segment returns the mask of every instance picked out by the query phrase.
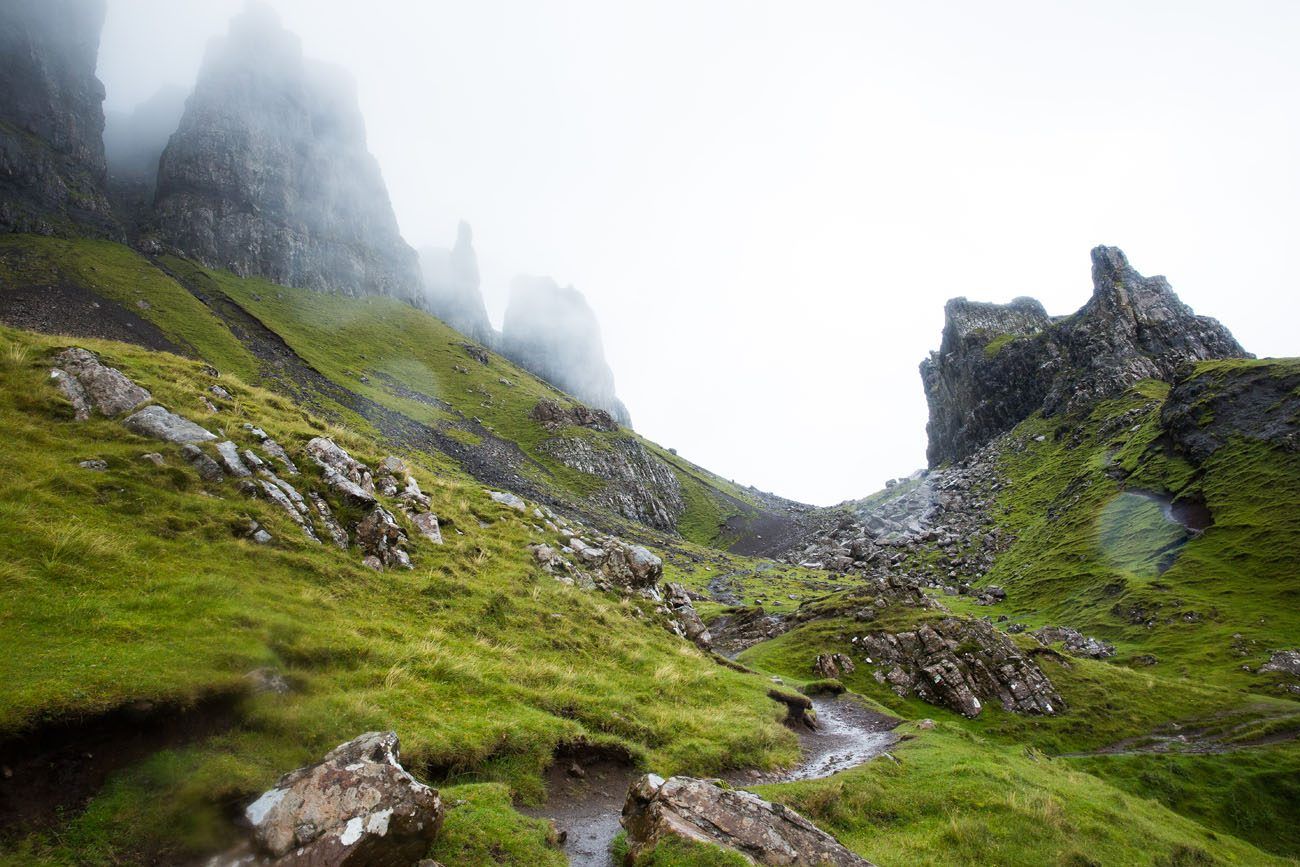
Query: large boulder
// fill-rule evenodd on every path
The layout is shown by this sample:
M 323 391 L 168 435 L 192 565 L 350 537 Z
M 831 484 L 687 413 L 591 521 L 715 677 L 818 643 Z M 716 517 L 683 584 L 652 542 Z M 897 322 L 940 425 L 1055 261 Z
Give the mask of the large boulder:
M 716 845 L 738 852 L 755 864 L 802 867 L 871 867 L 869 862 L 850 851 L 793 810 L 768 802 L 749 792 L 725 789 L 714 783 L 686 777 L 661 778 L 652 774 L 643 777 L 630 788 L 622 813 L 622 824 L 628 835 L 628 850 L 625 862 L 629 866 L 660 843 L 674 838 L 693 842 Z
M 138 434 L 178 444 L 204 442 L 217 439 L 215 435 L 197 424 L 156 405 L 150 405 L 123 420 L 123 425 Z
M 72 347 L 61 352 L 55 359 L 56 366 L 51 370 L 51 377 L 73 406 L 76 420 L 87 420 L 94 411 L 111 418 L 149 401 L 152 397 L 149 391 L 137 385 L 117 369 L 103 365 L 94 353 L 79 347 Z
M 437 792 L 414 779 L 399 763 L 399 741 L 395 732 L 369 732 L 330 751 L 321 762 L 289 773 L 244 810 L 260 859 L 251 862 L 287 867 L 409 867 L 418 861 L 436 836 L 443 820 L 443 807 Z

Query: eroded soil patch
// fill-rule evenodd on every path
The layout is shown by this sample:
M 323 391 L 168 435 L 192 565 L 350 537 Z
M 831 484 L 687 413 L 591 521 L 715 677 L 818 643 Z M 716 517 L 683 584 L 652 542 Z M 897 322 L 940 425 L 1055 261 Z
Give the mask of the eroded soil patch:
M 141 761 L 156 752 L 205 739 L 237 725 L 240 694 L 225 694 L 206 698 L 189 707 L 137 702 L 94 717 L 50 723 L 0 743 L 0 836 L 15 836 L 54 825 L 83 809 L 113 772 Z

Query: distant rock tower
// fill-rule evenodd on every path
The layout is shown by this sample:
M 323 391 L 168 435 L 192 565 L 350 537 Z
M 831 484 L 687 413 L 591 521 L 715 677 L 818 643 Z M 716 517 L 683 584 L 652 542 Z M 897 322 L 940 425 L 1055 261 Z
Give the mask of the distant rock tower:
M 615 393 L 613 373 L 605 359 L 599 325 L 593 312 L 582 294 L 571 287 L 562 288 L 550 277 L 518 277 L 513 281 L 510 300 L 503 323 L 501 352 L 522 366 L 587 404 L 608 411 L 621 425 L 630 426 L 631 422 L 627 408 Z
M 160 161 L 155 205 L 161 239 L 207 264 L 285 284 L 351 295 L 385 295 L 418 303 L 423 293 L 417 255 L 402 239 L 377 162 L 367 149 L 364 123 L 351 79 L 339 69 L 303 59 L 299 39 L 284 29 L 273 11 L 262 3 L 252 2 L 231 22 L 229 34 L 210 43 L 194 91 Z
M 491 325 L 480 289 L 479 269 L 470 224 L 460 221 L 455 245 L 450 249 L 429 247 L 420 250 L 420 260 L 424 282 L 426 307 L 434 314 L 465 335 L 488 347 L 496 348 L 499 338 Z
M 1171 380 L 1181 365 L 1209 359 L 1250 357 L 1219 321 L 1196 314 L 1179 300 L 1164 277 L 1145 278 L 1131 267 L 1119 248 L 1100 246 L 1092 249 L 1093 296 L 1076 314 L 1053 320 L 1035 300 L 1021 297 L 1007 305 L 977 303 L 958 298 L 947 302 L 941 347 L 919 366 L 929 406 L 928 457 L 931 466 L 966 457 L 1037 410 L 1049 415 L 1082 411 L 1146 378 Z

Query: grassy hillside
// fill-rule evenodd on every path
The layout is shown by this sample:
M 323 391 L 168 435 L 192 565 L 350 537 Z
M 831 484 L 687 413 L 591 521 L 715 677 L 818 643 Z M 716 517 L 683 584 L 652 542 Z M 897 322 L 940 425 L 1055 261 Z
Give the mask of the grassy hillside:
M 378 574 L 361 566 L 359 554 L 313 544 L 269 504 L 240 497 L 232 482 L 204 485 L 173 448 L 135 436 L 112 420 L 72 421 L 70 408 L 48 380 L 49 357 L 69 340 L 3 330 L 0 412 L 6 446 L 0 460 L 0 641 L 0 728 L 9 736 L 52 721 L 93 726 L 99 714 L 126 707 L 212 712 L 220 704 L 225 723 L 115 771 L 84 813 L 58 829 L 6 845 L 9 862 L 115 863 L 149 854 L 172 857 L 215 846 L 230 827 L 218 819 L 285 770 L 368 728 L 397 728 L 409 766 L 438 781 L 500 780 L 526 799 L 540 796 L 540 774 L 558 743 L 578 739 L 619 744 L 650 767 L 708 773 L 730 765 L 789 761 L 795 747 L 760 679 L 723 668 L 666 631 L 636 602 L 565 587 L 537 570 L 524 546 L 540 537 L 519 515 L 489 500 L 480 486 L 445 476 L 420 454 L 407 455 L 445 526 L 448 545 L 412 544 L 416 569 Z M 115 343 L 79 340 L 153 392 L 156 400 L 240 441 L 245 420 L 260 426 L 294 453 L 309 436 L 325 433 L 372 465 L 386 452 L 372 439 L 329 425 L 280 397 L 224 375 L 220 381 L 235 397 L 212 416 L 193 410 L 209 378 L 201 363 Z M 545 835 L 489 790 L 472 789 L 470 803 L 496 823 L 514 823 L 535 848 Z M 288 696 L 249 695 L 245 673 L 262 666 L 279 670 L 294 688 Z M 277 542 L 264 548 L 238 536 L 250 516 L 271 530 Z M 159 469 L 139 456 L 162 451 L 168 466 Z M 108 462 L 104 473 L 77 466 L 89 458 Z M 451 832 L 442 845 L 473 845 Z
M 0 238 L 0 293 L 33 287 L 71 286 L 109 305 L 114 303 L 155 328 L 171 349 L 206 361 L 223 371 L 290 396 L 332 422 L 410 445 L 413 437 L 432 437 L 433 451 L 481 453 L 484 439 L 492 436 L 507 444 L 481 464 L 510 465 L 516 485 L 557 502 L 566 501 L 590 515 L 604 511 L 589 500 L 605 481 L 565 466 L 540 446 L 555 434 L 529 417 L 540 399 L 572 403 L 566 395 L 493 352 L 481 365 L 465 347 L 467 339 L 431 315 L 389 298 L 347 298 L 286 287 L 208 269 L 169 255 L 153 261 L 124 246 L 110 242 L 17 235 Z M 648 442 L 640 441 L 679 478 L 687 507 L 678 524 L 686 540 L 708 545 L 728 541 L 723 526 L 729 517 L 759 514 L 763 505 L 747 491 Z M 607 443 L 636 433 L 568 428 L 558 433 Z M 476 468 L 462 459 L 449 459 L 443 469 L 470 475 Z M 605 521 L 618 523 L 619 517 L 605 514 Z
M 1007 601 L 990 610 L 965 597 L 938 597 L 956 613 L 971 616 L 1000 615 L 1030 627 L 1062 623 L 1115 642 L 1118 656 L 1106 662 L 1036 655 L 1069 708 L 1056 717 L 1025 717 L 991 706 L 974 721 L 894 692 L 862 664 L 844 684 L 905 718 L 931 717 L 1005 753 L 995 763 L 1006 771 L 1029 756 L 1063 781 L 1098 782 L 1165 806 L 1219 834 L 1233 835 L 1277 856 L 1300 857 L 1300 806 L 1295 781 L 1300 779 L 1300 705 L 1275 676 L 1254 673 L 1272 650 L 1296 646 L 1300 636 L 1299 520 L 1292 505 L 1300 500 L 1300 461 L 1288 450 L 1237 436 L 1198 466 L 1172 448 L 1159 419 L 1170 386 L 1148 381 L 1081 420 L 1030 418 L 1002 440 L 1004 486 L 994 502 L 995 519 L 1016 539 L 982 582 L 1006 588 Z M 846 616 L 858 605 L 831 600 L 819 605 L 828 615 L 744 653 L 742 662 L 795 682 L 811 680 L 811 662 L 819 652 L 854 653 L 850 639 L 867 631 L 903 631 L 939 614 L 894 606 L 866 625 Z M 861 811 L 884 810 L 888 821 L 900 821 L 884 800 L 912 792 L 933 810 L 924 761 L 914 768 L 905 760 L 881 793 L 850 774 L 842 783 L 807 783 L 796 789 L 805 804 L 831 803 L 821 815 L 850 834 L 860 834 L 867 852 L 898 857 L 900 839 L 933 846 L 921 816 L 902 811 L 910 838 L 884 834 L 842 803 L 863 796 Z M 1060 852 L 1060 863 L 1148 863 L 1161 852 L 1108 852 L 1105 839 L 1077 849 L 1093 860 L 1071 860 L 1069 842 L 1087 836 L 1067 807 L 1062 832 L 1046 849 Z M 1012 824 L 1001 830 L 995 816 L 970 844 L 970 863 L 1022 863 Z M 1295 360 L 1207 363 L 1192 375 L 1215 377 L 1219 389 L 1246 372 L 1292 377 L 1300 367 Z M 1150 494 L 1203 503 L 1213 516 L 1212 527 L 1188 537 Z M 990 768 L 972 776 L 970 801 L 1022 797 L 1028 777 L 1014 784 Z M 1210 863 L 1192 850 L 1232 863 L 1268 863 L 1265 854 L 1212 854 L 1201 836 L 1189 835 L 1183 863 Z M 956 846 L 966 834 L 963 817 L 985 820 L 955 796 L 943 810 L 954 816 L 945 832 Z M 1075 790 L 1061 802 L 1087 804 L 1096 796 Z M 1171 743 L 1166 753 L 1141 751 L 1162 739 Z M 1026 651 L 1037 647 L 1032 637 L 1013 636 Z
M 1260 677 L 1241 670 L 1244 663 L 1254 668 L 1266 660 L 1268 650 L 1294 645 L 1300 634 L 1300 576 L 1295 567 L 1300 550 L 1300 462 L 1293 453 L 1241 438 L 1228 443 L 1200 467 L 1169 451 L 1161 437 L 1159 414 L 1169 386 L 1148 381 L 1121 398 L 1098 406 L 1089 419 L 1058 436 L 1059 420 L 1029 418 L 1010 435 L 1023 449 L 1007 449 L 1003 470 L 1013 483 L 999 499 L 1002 525 L 1019 539 L 990 572 L 986 581 L 1008 589 L 1007 608 L 1027 623 L 1063 622 L 1117 643 L 1122 661 L 1144 654 L 1155 655 L 1161 671 L 1195 680 L 1250 689 L 1267 685 Z M 1203 501 L 1213 517 L 1213 526 L 1171 551 L 1183 533 L 1163 517 L 1160 507 L 1132 492 L 1148 492 Z M 1201 371 L 1266 366 L 1283 373 L 1300 367 L 1295 361 L 1209 363 Z
M 226 844 L 237 809 L 282 773 L 367 728 L 397 729 L 407 765 L 455 805 L 431 855 L 450 865 L 563 864 L 548 827 L 513 808 L 542 798 L 544 770 L 561 744 L 607 744 L 661 775 L 790 764 L 798 745 L 766 693 L 772 676 L 807 686 L 817 653 L 850 651 L 862 631 L 911 629 L 936 612 L 891 606 L 867 624 L 853 618 L 860 580 L 719 550 L 779 523 L 778 501 L 729 482 L 628 431 L 549 430 L 529 417 L 538 401 L 569 399 L 494 353 L 485 357 L 442 322 L 397 301 L 322 295 L 214 271 L 175 257 L 150 258 L 110 242 L 0 237 L 0 303 L 38 321 L 41 291 L 78 305 L 69 327 L 106 329 L 130 343 L 0 329 L 0 748 L 20 781 L 39 777 L 21 758 L 62 742 L 89 743 L 67 790 L 31 783 L 28 824 L 0 842 L 0 863 L 108 864 L 182 860 Z M 994 516 L 1014 542 L 983 580 L 1006 588 L 1009 598 L 992 610 L 961 596 L 941 598 L 957 614 L 1072 626 L 1118 644 L 1109 662 L 1035 656 L 1068 704 L 1062 715 L 1025 717 L 990 707 L 974 721 L 890 691 L 861 664 L 843 685 L 904 720 L 935 719 L 934 729 L 904 723 L 905 740 L 887 757 L 826 780 L 763 788 L 763 794 L 798 808 L 882 866 L 920 864 L 1281 864 L 1299 856 L 1300 706 L 1275 676 L 1253 673 L 1271 650 L 1298 644 L 1300 462 L 1293 452 L 1237 437 L 1198 465 L 1171 448 L 1159 418 L 1170 386 L 1148 381 L 1082 419 L 1028 419 L 1006 437 Z M 245 422 L 263 428 L 294 454 L 323 433 L 372 466 L 388 453 L 405 457 L 443 524 L 443 547 L 411 535 L 414 570 L 369 571 L 357 551 L 314 545 L 273 505 L 241 496 L 234 482 L 202 483 L 178 452 L 104 419 L 78 422 L 47 376 L 53 354 L 66 345 L 86 346 L 151 390 L 157 401 L 248 447 Z M 506 487 L 649 545 L 665 559 L 665 579 L 779 613 L 814 609 L 821 615 L 741 655 L 754 674 L 727 667 L 666 631 L 653 603 L 567 587 L 538 569 L 526 545 L 560 539 L 486 496 L 485 485 Z M 545 446 L 555 436 L 583 439 L 602 451 L 629 437 L 670 468 L 682 486 L 681 537 L 637 525 L 593 503 L 605 482 L 559 463 Z M 1204 364 L 1197 373 L 1225 386 L 1242 374 L 1295 375 L 1296 361 Z M 1173 497 L 1205 504 L 1214 525 L 1189 539 L 1162 507 Z M 667 865 L 733 864 L 721 850 L 667 846 L 644 863 Z M 1143 752 L 1144 744 L 1184 732 L 1216 745 L 1213 752 Z M 274 670 L 291 687 L 286 695 L 253 690 L 253 671 Z M 849 506 L 864 509 L 916 487 L 909 481 Z M 265 547 L 244 538 L 251 518 L 275 536 Z M 232 395 L 209 406 L 214 381 Z M 319 483 L 317 471 L 301 460 L 305 484 Z M 699 602 L 707 618 L 727 605 Z M 162 468 L 140 458 L 161 451 Z

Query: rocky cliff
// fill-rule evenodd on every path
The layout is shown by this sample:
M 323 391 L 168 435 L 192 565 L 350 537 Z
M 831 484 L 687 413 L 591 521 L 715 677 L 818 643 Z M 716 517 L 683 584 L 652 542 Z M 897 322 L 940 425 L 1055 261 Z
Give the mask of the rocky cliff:
M 562 288 L 550 277 L 520 277 L 515 279 L 503 324 L 501 350 L 507 357 L 591 406 L 606 410 L 621 424 L 630 426 L 630 416 L 626 407 L 615 394 L 613 374 L 605 359 L 598 321 L 582 294 L 571 287 Z
M 477 257 L 473 246 L 472 231 L 468 223 L 460 221 L 455 244 L 451 249 L 428 247 L 420 250 L 420 262 L 424 281 L 425 303 L 428 310 L 465 335 L 488 347 L 496 347 L 499 337 L 491 325 L 481 292 Z
M 1023 297 L 1005 305 L 975 303 L 959 297 L 945 306 L 945 324 L 940 349 L 923 362 L 920 369 L 929 406 L 928 457 L 931 466 L 968 456 L 985 443 L 1040 409 L 1048 415 L 1074 412 L 1119 393 L 1143 378 L 1171 379 L 1182 365 L 1207 359 L 1249 357 L 1226 328 L 1214 319 L 1197 315 L 1177 298 L 1164 276 L 1146 278 L 1132 268 L 1119 248 L 1100 246 L 1092 251 L 1093 296 L 1075 315 L 1052 320 L 1038 302 Z
M 104 87 L 95 75 L 100 34 L 105 14 L 104 0 L 6 0 L 0 4 L 0 230 L 48 234 L 85 233 L 114 236 L 119 234 L 105 193 L 106 171 L 102 138 Z
M 156 217 L 163 240 L 207 264 L 296 286 L 351 295 L 379 294 L 417 301 L 422 291 L 417 255 L 402 239 L 377 162 L 367 149 L 365 130 L 353 84 L 341 70 L 304 59 L 298 38 L 282 28 L 274 13 L 262 4 L 252 4 L 231 23 L 228 35 L 211 42 L 179 126 L 162 155 L 157 184 Z

